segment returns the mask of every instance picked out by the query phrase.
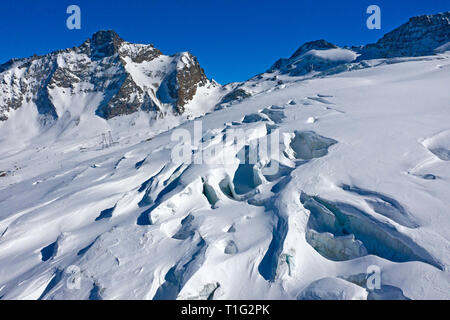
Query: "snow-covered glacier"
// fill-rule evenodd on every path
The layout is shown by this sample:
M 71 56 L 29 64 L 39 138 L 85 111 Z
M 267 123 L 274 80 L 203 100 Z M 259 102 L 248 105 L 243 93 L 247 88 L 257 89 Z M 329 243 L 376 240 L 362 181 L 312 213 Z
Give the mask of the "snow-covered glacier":
M 340 48 L 322 41 L 306 45 L 289 59 L 280 60 L 271 69 L 247 81 L 222 86 L 205 78 L 190 53 L 164 57 L 156 51 L 123 43 L 111 53 L 96 59 L 91 53 L 70 50 L 52 58 L 72 85 L 56 84 L 47 90 L 21 74 L 34 71 L 21 63 L 46 65 L 38 58 L 1 67 L 0 74 L 4 80 L 2 98 L 23 96 L 23 105 L 4 111 L 8 118 L 0 122 L 0 299 L 450 299 L 450 51 L 440 50 L 431 55 L 382 57 L 360 60 L 361 49 Z M 42 125 L 42 113 L 35 110 L 41 99 L 28 99 L 22 82 L 42 89 L 41 98 L 51 101 L 53 121 Z M 171 82 L 185 83 L 183 96 L 187 99 L 174 115 L 167 114 L 172 107 L 180 107 L 169 89 L 157 89 Z M 115 113 L 113 104 L 101 104 L 108 98 L 122 108 L 121 99 L 137 101 L 134 112 Z M 373 269 L 380 270 L 378 288 L 367 287 Z M 106 78 L 120 73 L 123 80 L 119 91 Z M 103 117 L 95 110 L 113 110 L 114 117 Z M 187 150 L 188 156 L 179 162 L 176 151 Z M 144 59 L 129 58 L 141 50 L 146 53 Z M 105 68 L 106 58 L 114 61 L 113 69 Z M 96 78 L 87 76 L 88 70 L 96 70 Z M 188 72 L 196 74 L 196 81 L 190 82 Z

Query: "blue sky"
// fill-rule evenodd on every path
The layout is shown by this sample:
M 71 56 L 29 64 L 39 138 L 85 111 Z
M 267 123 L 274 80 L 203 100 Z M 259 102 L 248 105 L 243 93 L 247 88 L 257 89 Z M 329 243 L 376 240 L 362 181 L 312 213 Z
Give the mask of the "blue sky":
M 102 0 L 39 0 L 2 1 L 0 13 L 0 29 L 1 39 L 0 64 L 14 57 L 26 57 L 35 54 L 43 54 L 56 50 L 79 45 L 96 31 L 103 29 L 112 29 L 129 42 L 152 43 L 166 55 L 181 51 L 189 51 L 197 56 L 208 76 L 222 83 L 245 80 L 265 70 L 279 57 L 288 57 L 304 42 L 319 39 L 325 39 L 338 45 L 356 45 L 374 42 L 384 34 L 408 20 L 411 16 L 441 12 L 450 10 L 449 0 L 266 0 Z M 82 15 L 81 30 L 67 30 L 66 25 L 66 8 L 72 4 L 80 5 Z M 366 7 L 376 3 L 381 9 L 381 30 L 370 30 L 366 28 Z

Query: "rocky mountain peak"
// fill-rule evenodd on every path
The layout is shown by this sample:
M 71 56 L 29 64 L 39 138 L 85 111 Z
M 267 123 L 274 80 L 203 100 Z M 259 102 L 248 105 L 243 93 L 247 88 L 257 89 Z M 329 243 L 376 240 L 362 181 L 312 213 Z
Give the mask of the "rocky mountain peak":
M 95 59 L 99 59 L 117 54 L 121 45 L 124 41 L 115 31 L 111 30 L 102 30 L 93 34 L 93 36 L 84 43 L 81 47 L 82 51 L 84 48 L 90 56 Z
M 320 72 L 335 67 L 340 64 L 350 62 L 356 59 L 357 54 L 352 50 L 341 48 L 322 39 L 320 40 L 307 42 L 299 47 L 290 58 L 286 59 L 283 58 L 278 60 L 267 72 L 279 72 L 282 74 L 288 74 L 292 76 L 299 76 L 314 72 Z
M 294 53 L 290 58 L 291 59 L 298 57 L 302 55 L 311 50 L 323 50 L 337 48 L 337 46 L 325 40 L 321 39 L 319 40 L 318 40 L 307 42 L 300 46 Z

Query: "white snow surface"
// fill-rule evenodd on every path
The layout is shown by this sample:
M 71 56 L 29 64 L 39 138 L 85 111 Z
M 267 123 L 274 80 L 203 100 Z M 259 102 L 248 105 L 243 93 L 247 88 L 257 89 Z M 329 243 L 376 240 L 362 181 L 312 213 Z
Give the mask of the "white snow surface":
M 211 113 L 218 98 L 211 91 L 201 89 L 190 105 L 201 116 L 204 142 L 196 150 L 206 150 L 223 141 L 227 128 L 244 129 L 246 143 L 271 136 L 277 127 L 280 133 L 279 154 L 271 154 L 256 164 L 248 177 L 240 170 L 235 148 L 227 146 L 212 158 L 226 157 L 228 164 L 177 164 L 172 161 L 171 152 L 178 143 L 170 138 L 177 128 L 193 131 L 194 123 L 185 117 L 169 116 L 159 122 L 143 112 L 106 120 L 92 115 L 101 95 L 78 95 L 79 108 L 69 111 L 81 118 L 78 126 L 66 125 L 61 118 L 57 124 L 43 133 L 34 123 L 35 109 L 30 103 L 11 113 L 8 121 L 0 122 L 0 170 L 7 174 L 0 177 L 0 299 L 367 299 L 371 297 L 422 299 L 450 299 L 450 55 L 446 53 L 424 59 L 414 59 L 308 80 L 285 76 L 281 85 L 261 79 L 243 85 L 253 96 Z M 381 269 L 381 288 L 374 294 L 366 287 L 365 276 L 368 267 L 375 265 Z M 141 87 L 150 87 L 153 80 L 141 73 L 140 67 L 129 62 L 127 67 Z M 264 176 L 261 169 L 277 157 L 282 168 L 276 176 Z M 100 147 L 101 133 L 111 131 L 114 142 L 108 149 Z M 68 108 L 55 91 L 52 95 L 62 114 Z M 81 280 L 77 289 L 69 286 L 71 279 Z M 69 270 L 79 270 L 74 279 Z
M 334 48 L 336 49 L 318 50 L 311 50 L 307 52 L 303 55 L 300 57 L 308 56 L 310 55 L 333 61 L 351 62 L 357 58 L 358 54 L 351 50 L 340 48 Z

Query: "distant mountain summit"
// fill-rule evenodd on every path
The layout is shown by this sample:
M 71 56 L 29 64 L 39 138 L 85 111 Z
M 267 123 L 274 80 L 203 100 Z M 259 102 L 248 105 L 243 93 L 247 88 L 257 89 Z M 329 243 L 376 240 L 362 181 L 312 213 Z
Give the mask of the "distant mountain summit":
M 378 41 L 374 44 L 369 44 L 363 48 L 360 60 L 365 59 L 403 57 L 411 57 L 429 55 L 434 54 L 436 49 L 450 41 L 450 11 L 431 15 L 424 15 L 411 18 L 408 22 L 390 32 L 385 35 Z
M 40 125 L 50 126 L 64 115 L 66 123 L 73 120 L 77 124 L 82 115 L 97 116 L 106 120 L 140 111 L 151 113 L 155 119 L 169 114 L 191 116 L 197 116 L 213 110 L 215 105 L 227 105 L 235 101 L 247 98 L 264 88 L 251 81 L 259 81 L 264 77 L 259 75 L 246 82 L 231 84 L 223 87 L 208 79 L 196 58 L 187 51 L 168 56 L 150 44 L 135 44 L 124 41 L 114 30 L 98 31 L 80 46 L 43 55 L 22 59 L 13 59 L 0 66 L 0 122 L 8 119 L 17 110 L 26 106 L 26 114 L 33 113 L 32 117 L 37 118 Z M 266 73 L 267 79 L 281 86 L 283 81 L 277 78 L 277 74 L 292 76 L 321 76 L 377 65 L 367 60 L 430 55 L 450 49 L 450 12 L 411 18 L 408 22 L 388 33 L 376 43 L 358 47 L 340 47 L 324 40 L 311 41 L 302 45 L 288 58 L 278 59 Z
M 133 113 L 139 110 L 154 111 L 160 114 L 171 112 L 178 114 L 184 113 L 185 107 L 195 96 L 199 87 L 211 86 L 215 88 L 217 84 L 208 80 L 196 57 L 187 52 L 180 53 L 169 56 L 164 55 L 152 45 L 134 44 L 125 41 L 113 31 L 98 31 L 80 46 L 47 54 L 24 59 L 14 59 L 0 66 L 0 120 L 6 120 L 12 110 L 16 110 L 25 104 L 34 104 L 42 124 L 52 123 L 66 111 L 72 112 L 76 109 L 73 105 L 87 103 L 86 99 L 95 101 L 89 102 L 96 105 L 95 114 L 106 119 Z
M 344 63 L 350 62 L 356 59 L 357 54 L 351 50 L 340 48 L 337 46 L 324 40 L 313 41 L 308 42 L 299 47 L 291 57 L 287 59 L 280 59 L 270 68 L 268 72 L 278 71 L 283 74 L 288 74 L 292 76 L 300 76 L 315 71 L 323 71 Z
M 308 42 L 299 47 L 291 57 L 287 59 L 283 58 L 278 60 L 268 71 L 269 73 L 276 72 L 293 76 L 301 76 L 312 72 L 319 73 L 331 70 L 334 72 L 349 70 L 352 66 L 342 66 L 351 63 L 358 63 L 365 60 L 374 59 L 404 57 L 414 57 L 434 54 L 446 48 L 450 49 L 450 12 L 440 13 L 433 15 L 425 15 L 411 18 L 408 22 L 388 33 L 374 44 L 370 44 L 361 47 L 341 48 L 331 43 L 324 40 L 320 40 Z M 364 67 L 364 62 L 355 67 Z
M 112 30 L 102 31 L 97 32 L 81 46 L 82 51 L 88 55 L 93 59 L 100 59 L 106 57 L 111 56 L 119 52 L 120 48 L 124 41 L 124 40 L 120 38 L 118 34 Z M 153 58 L 161 54 L 158 50 L 150 50 L 153 52 L 158 52 L 159 53 L 153 56 Z

